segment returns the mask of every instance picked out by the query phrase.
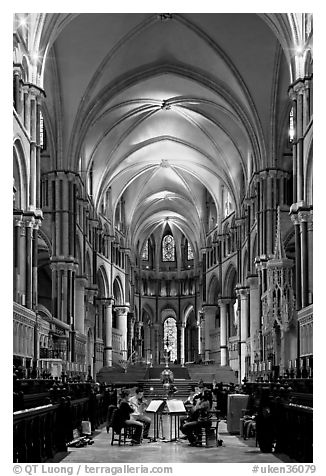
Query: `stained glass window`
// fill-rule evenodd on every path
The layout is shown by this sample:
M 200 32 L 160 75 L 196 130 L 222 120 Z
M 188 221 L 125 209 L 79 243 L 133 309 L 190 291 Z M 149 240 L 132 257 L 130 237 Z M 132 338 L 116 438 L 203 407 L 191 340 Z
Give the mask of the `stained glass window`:
M 187 259 L 189 260 L 193 260 L 194 258 L 193 251 L 189 241 L 186 243 L 188 243 L 187 252 Z
M 142 253 L 142 260 L 147 261 L 148 261 L 149 257 L 148 246 L 148 240 L 146 240 L 146 241 L 143 248 Z
M 176 321 L 173 317 L 169 317 L 165 320 L 164 325 L 164 348 L 167 353 L 169 353 L 169 360 L 173 362 L 177 357 L 177 330 Z
M 293 107 L 290 112 L 289 121 L 289 139 L 290 143 L 292 143 L 294 139 L 294 124 Z
M 162 260 L 166 262 L 171 262 L 175 261 L 175 244 L 174 239 L 172 235 L 167 235 L 163 237 L 162 246 Z

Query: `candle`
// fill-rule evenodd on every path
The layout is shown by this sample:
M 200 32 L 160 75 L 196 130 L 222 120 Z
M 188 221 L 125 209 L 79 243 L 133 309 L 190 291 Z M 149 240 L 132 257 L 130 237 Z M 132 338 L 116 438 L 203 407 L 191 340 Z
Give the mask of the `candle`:
M 268 370 L 270 371 L 272 368 L 272 362 L 270 361 L 268 361 Z
M 289 360 L 289 368 L 292 369 L 292 360 Z

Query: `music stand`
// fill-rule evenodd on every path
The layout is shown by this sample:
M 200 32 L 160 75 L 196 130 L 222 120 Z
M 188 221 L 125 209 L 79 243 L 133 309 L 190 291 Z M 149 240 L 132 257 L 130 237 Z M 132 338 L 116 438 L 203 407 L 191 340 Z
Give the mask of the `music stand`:
M 169 442 L 178 440 L 180 435 L 180 415 L 183 415 L 187 413 L 184 404 L 181 400 L 173 399 L 166 401 L 166 410 L 170 417 L 170 438 Z M 174 438 L 173 435 L 173 426 L 174 428 Z
M 159 417 L 160 419 L 161 426 L 162 432 L 162 440 L 163 438 L 163 429 L 162 412 L 165 406 L 165 401 L 163 400 L 152 400 L 146 409 L 147 414 L 148 413 L 153 413 L 153 424 L 154 422 L 153 428 L 154 436 L 153 441 L 156 442 L 158 437 L 159 439 Z

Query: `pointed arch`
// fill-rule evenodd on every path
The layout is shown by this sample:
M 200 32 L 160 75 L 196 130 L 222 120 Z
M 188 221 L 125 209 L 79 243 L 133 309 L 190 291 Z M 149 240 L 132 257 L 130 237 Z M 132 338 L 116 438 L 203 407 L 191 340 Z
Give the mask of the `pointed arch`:
M 15 207 L 21 209 L 26 209 L 28 202 L 28 188 L 27 169 L 27 165 L 26 154 L 23 146 L 21 141 L 18 137 L 14 142 L 13 149 L 13 171 L 14 185 L 16 190 L 15 195 Z
M 120 305 L 124 303 L 124 296 L 123 287 L 119 276 L 116 276 L 113 283 L 113 296 L 115 301 L 115 305 Z
M 234 265 L 231 263 L 227 269 L 225 274 L 224 281 L 223 292 L 223 296 L 227 297 L 231 297 L 234 296 L 235 292 L 235 287 L 237 283 L 238 279 L 237 278 L 237 271 Z
M 214 274 L 213 274 L 210 279 L 209 286 L 208 284 L 207 300 L 207 304 L 217 304 L 217 301 L 220 296 L 221 292 L 221 288 L 220 283 L 216 275 Z
M 107 274 L 105 267 L 101 265 L 97 272 L 97 281 L 99 292 L 99 296 L 104 297 L 109 297 L 109 282 Z

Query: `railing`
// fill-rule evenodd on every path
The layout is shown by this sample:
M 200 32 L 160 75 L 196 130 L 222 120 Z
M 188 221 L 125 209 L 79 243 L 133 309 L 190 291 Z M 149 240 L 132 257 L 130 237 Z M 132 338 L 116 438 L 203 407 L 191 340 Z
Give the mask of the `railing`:
M 89 420 L 93 431 L 105 421 L 107 408 L 106 410 L 102 394 L 92 394 L 87 398 L 82 398 L 77 400 L 73 400 L 69 397 L 63 397 L 59 404 L 45 406 L 32 409 L 15 412 L 13 418 L 13 462 L 24 463 L 34 463 L 43 462 L 53 457 L 58 451 L 66 451 L 67 447 L 67 443 L 73 439 L 73 430 L 76 428 L 81 429 L 81 422 L 84 420 Z
M 269 406 L 271 413 L 271 419 L 260 418 L 260 434 L 268 435 L 271 444 L 275 442 L 275 452 L 285 454 L 299 462 L 304 462 L 308 463 L 313 461 L 313 383 L 311 379 L 289 379 L 274 383 L 250 383 L 246 384 L 246 393 L 251 394 L 251 404 L 248 409 L 250 413 L 257 413 L 261 415 L 262 405 L 261 398 L 264 398 L 265 406 Z M 257 436 L 258 442 L 260 445 L 260 439 L 258 435 L 258 420 L 257 423 Z
M 276 434 L 275 438 L 276 442 L 276 450 L 277 452 L 286 454 L 297 461 L 309 463 L 313 461 L 313 409 L 310 407 L 294 404 L 283 404 L 280 407 L 276 420 Z

